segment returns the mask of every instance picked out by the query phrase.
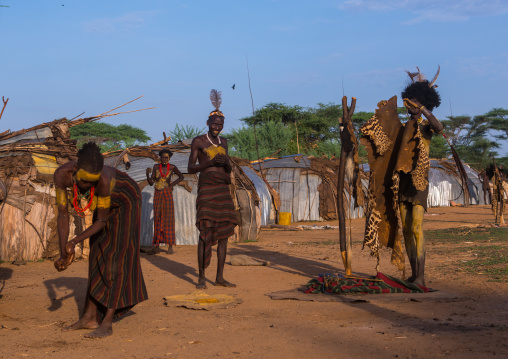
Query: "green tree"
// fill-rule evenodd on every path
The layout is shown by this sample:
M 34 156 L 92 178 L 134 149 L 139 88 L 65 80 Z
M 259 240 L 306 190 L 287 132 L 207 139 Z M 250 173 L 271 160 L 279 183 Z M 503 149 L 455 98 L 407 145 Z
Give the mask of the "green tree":
M 88 122 L 70 128 L 70 132 L 71 138 L 77 140 L 77 146 L 79 147 L 84 143 L 90 141 L 96 142 L 100 146 L 102 151 L 105 152 L 114 148 L 122 149 L 128 147 L 139 145 L 147 144 L 151 139 L 143 129 L 126 124 L 117 125 L 117 126 L 102 122 Z
M 278 156 L 282 156 L 296 153 L 296 145 L 293 141 L 294 133 L 293 129 L 285 125 L 279 120 L 268 120 L 256 126 L 256 133 L 258 142 L 259 154 L 260 158 L 267 157 L 277 153 Z M 249 126 L 238 129 L 234 129 L 224 136 L 228 138 L 228 145 L 230 155 L 251 160 L 257 160 L 256 143 L 254 133 L 254 128 Z
M 433 136 L 431 141 L 429 157 L 432 159 L 443 159 L 448 158 L 451 152 L 450 148 L 446 140 L 443 136 L 439 135 L 434 135 L 436 136 Z
M 490 129 L 493 131 L 498 131 L 502 134 L 493 136 L 500 140 L 508 140 L 508 110 L 501 108 L 495 108 L 484 115 L 489 119 L 490 125 Z
M 258 126 L 268 121 L 279 121 L 287 127 L 293 129 L 293 142 L 299 145 L 301 154 L 307 151 L 316 148 L 320 142 L 331 140 L 338 140 L 339 136 L 339 118 L 342 113 L 341 106 L 333 103 L 327 104 L 318 103 L 316 108 L 305 108 L 298 106 L 288 106 L 284 104 L 276 103 L 270 103 L 262 108 L 255 111 L 254 116 L 239 119 L 250 127 L 254 125 Z
M 191 139 L 195 137 L 203 134 L 208 130 L 204 126 L 201 130 L 196 126 L 187 125 L 183 126 L 179 126 L 177 123 L 174 130 L 169 132 L 171 139 L 168 143 L 174 144 L 180 141 L 187 139 Z

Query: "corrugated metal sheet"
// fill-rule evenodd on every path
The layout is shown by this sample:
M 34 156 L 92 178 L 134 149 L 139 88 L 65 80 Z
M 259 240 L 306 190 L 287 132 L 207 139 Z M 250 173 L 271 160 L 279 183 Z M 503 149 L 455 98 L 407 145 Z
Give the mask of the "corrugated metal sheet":
M 5 140 L 0 141 L 0 146 L 21 141 L 30 142 L 31 140 L 35 140 L 38 142 L 40 142 L 46 138 L 54 136 L 50 128 L 45 127 L 39 129 L 27 132 L 10 138 Z
M 460 178 L 458 173 L 450 174 L 438 161 L 432 160 L 431 163 L 431 168 L 429 172 L 429 194 L 427 203 L 429 207 L 443 207 L 450 206 L 450 200 L 460 204 L 464 204 L 465 201 Z M 478 174 L 474 169 L 470 168 L 467 164 L 463 163 L 465 169 L 468 176 L 468 187 L 470 194 L 470 204 L 474 205 L 481 204 L 485 204 L 483 197 L 483 193 L 482 186 L 478 178 Z
M 310 165 L 310 160 L 308 160 L 308 156 L 300 155 L 289 155 L 291 156 L 286 156 L 279 159 L 267 160 L 261 163 L 261 169 L 278 168 L 308 168 Z M 259 164 L 253 164 L 253 167 L 258 171 L 260 167 Z
M 176 186 L 173 193 L 175 213 L 175 223 L 176 245 L 196 245 L 198 242 L 199 233 L 195 225 L 196 215 L 197 183 L 194 176 L 190 175 L 183 175 L 192 187 L 192 192 L 190 193 L 184 188 L 180 186 Z M 146 186 L 142 191 L 142 207 L 141 230 L 141 246 L 151 246 L 153 235 L 153 208 L 154 186 Z
M 300 175 L 299 192 L 298 215 L 294 221 L 317 221 L 324 220 L 320 217 L 319 208 L 319 194 L 318 187 L 322 181 L 319 175 L 306 173 Z
M 319 192 L 317 188 L 321 182 L 321 178 L 317 175 L 308 173 L 301 175 L 301 168 L 268 168 L 266 175 L 267 181 L 279 195 L 281 200 L 281 206 L 279 212 L 288 212 L 292 214 L 291 218 L 292 222 L 305 221 L 317 221 L 322 220 L 319 214 Z
M 244 172 L 254 184 L 257 193 L 260 199 L 261 215 L 261 225 L 265 225 L 270 224 L 270 215 L 272 208 L 272 197 L 265 182 L 258 173 L 247 166 L 243 166 L 241 167 Z

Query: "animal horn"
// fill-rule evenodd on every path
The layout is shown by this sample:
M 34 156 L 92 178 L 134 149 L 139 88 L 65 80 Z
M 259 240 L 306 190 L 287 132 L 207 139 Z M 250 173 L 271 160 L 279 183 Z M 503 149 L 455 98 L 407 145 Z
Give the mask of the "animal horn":
M 440 67 L 438 64 L 438 69 L 436 74 L 432 80 L 429 84 L 429 88 L 434 88 L 438 87 L 435 83 L 439 75 L 440 71 Z
M 411 72 L 406 70 L 405 72 L 407 73 L 410 78 L 412 82 L 413 84 L 414 82 L 414 78 L 418 76 L 420 74 L 417 72 Z
M 421 72 L 418 66 L 416 66 L 416 67 L 418 71 L 418 82 L 422 82 L 424 79 L 423 73 L 422 75 Z

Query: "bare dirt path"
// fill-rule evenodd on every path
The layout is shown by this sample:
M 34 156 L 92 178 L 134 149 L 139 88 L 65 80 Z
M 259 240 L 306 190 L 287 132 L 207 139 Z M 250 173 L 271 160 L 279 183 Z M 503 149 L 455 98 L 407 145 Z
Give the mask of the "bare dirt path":
M 258 242 L 229 245 L 229 254 L 245 254 L 257 259 L 271 262 L 271 266 L 226 266 L 225 278 L 237 284 L 237 288 L 214 287 L 210 281 L 206 293 L 234 295 L 244 302 L 232 308 L 206 311 L 164 305 L 163 296 L 194 293 L 197 276 L 196 248 L 192 246 L 178 246 L 174 255 L 159 254 L 155 256 L 142 255 L 142 266 L 150 300 L 136 306 L 131 314 L 115 323 L 113 336 L 99 340 L 87 340 L 83 336 L 87 331 L 61 332 L 61 326 L 74 322 L 83 306 L 86 287 L 87 261 L 76 261 L 67 271 L 57 273 L 51 261 L 42 261 L 20 266 L 4 263 L 0 264 L 0 329 L 1 357 L 6 358 L 196 358 L 200 357 L 251 358 L 475 358 L 508 357 L 508 283 L 504 281 L 490 282 L 487 276 L 463 271 L 460 263 L 474 254 L 475 245 L 467 233 L 449 243 L 435 238 L 428 241 L 427 285 L 439 291 L 426 294 L 396 294 L 353 296 L 305 295 L 296 291 L 320 273 L 343 273 L 339 255 L 338 230 L 280 231 L 263 229 Z M 429 210 L 424 227 L 425 231 L 494 222 L 488 206 L 466 208 L 438 208 Z M 354 241 L 353 270 L 360 275 L 374 275 L 375 260 L 361 246 L 364 220 L 353 220 L 352 224 Z M 389 252 L 385 251 L 381 263 L 381 272 L 401 277 L 396 268 L 389 264 Z M 290 290 L 300 300 L 273 300 L 266 294 Z M 216 259 L 215 254 L 207 274 L 209 279 L 214 279 Z M 504 239 L 496 248 L 508 248 L 508 237 Z M 454 248 L 463 249 L 468 246 L 459 259 Z

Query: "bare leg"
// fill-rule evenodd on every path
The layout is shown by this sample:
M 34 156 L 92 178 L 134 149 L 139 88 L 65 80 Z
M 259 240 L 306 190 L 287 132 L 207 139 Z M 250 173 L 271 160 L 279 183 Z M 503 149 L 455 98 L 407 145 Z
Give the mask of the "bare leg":
M 414 205 L 412 211 L 412 229 L 413 235 L 415 239 L 416 255 L 416 270 L 413 274 L 415 277 L 413 282 L 418 285 L 425 286 L 425 267 L 426 249 L 425 242 L 423 234 L 423 221 L 425 210 L 423 206 L 419 205 Z
M 205 274 L 204 259 L 204 253 L 205 247 L 204 242 L 200 239 L 198 239 L 198 266 L 199 274 L 198 283 L 196 286 L 197 289 L 207 289 L 206 282 Z
M 66 331 L 84 329 L 93 329 L 98 328 L 99 324 L 97 320 L 97 305 L 88 297 L 86 306 L 86 310 L 83 316 L 76 322 L 69 326 L 63 328 L 62 331 Z
M 168 244 L 168 247 L 167 254 L 174 254 L 174 251 L 172 245 Z
M 413 282 L 416 277 L 416 245 L 415 240 L 412 229 L 412 204 L 403 202 L 402 201 L 399 205 L 400 212 L 403 229 L 403 233 L 406 250 L 410 263 L 412 275 L 406 281 Z
M 96 329 L 89 333 L 84 336 L 87 338 L 94 339 L 98 339 L 109 336 L 113 334 L 112 325 L 112 321 L 115 313 L 115 309 L 109 308 L 108 308 L 105 316 L 101 323 Z
M 223 274 L 224 267 L 225 263 L 227 248 L 227 238 L 218 241 L 217 250 L 218 265 L 217 266 L 217 274 L 215 284 L 217 286 L 232 287 L 236 287 L 236 285 L 229 282 L 224 279 Z

